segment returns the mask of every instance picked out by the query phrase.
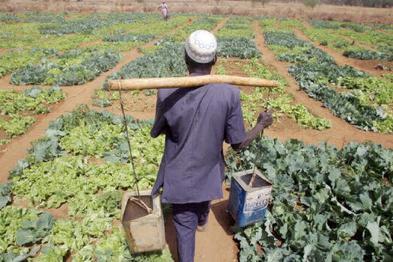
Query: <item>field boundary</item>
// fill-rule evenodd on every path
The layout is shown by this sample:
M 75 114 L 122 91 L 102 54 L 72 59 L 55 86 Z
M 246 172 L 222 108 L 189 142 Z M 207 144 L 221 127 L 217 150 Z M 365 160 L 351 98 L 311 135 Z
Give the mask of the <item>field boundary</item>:
M 365 43 L 356 42 L 356 46 L 357 45 L 362 48 L 374 51 L 378 51 L 375 48 L 370 45 L 364 44 Z M 306 29 L 314 29 L 314 28 L 310 23 L 309 21 L 302 21 L 305 28 Z M 338 36 L 348 41 L 348 42 L 353 41 L 355 40 L 353 39 L 348 36 L 342 35 L 343 34 L 338 34 Z
M 342 66 L 345 65 L 349 65 L 357 69 L 365 72 L 371 75 L 375 76 L 379 76 L 385 73 L 387 73 L 383 71 L 374 68 L 379 64 L 383 64 L 385 61 L 371 60 L 362 60 L 351 58 L 346 57 L 339 52 L 326 46 L 321 45 L 317 42 L 313 41 L 303 32 L 297 28 L 293 28 L 293 31 L 298 38 L 309 42 L 329 55 L 333 57 L 337 64 Z
M 325 141 L 334 145 L 340 148 L 352 141 L 361 142 L 365 142 L 370 141 L 379 144 L 381 144 L 388 148 L 393 148 L 393 142 L 390 135 L 363 131 L 335 116 L 334 116 L 330 110 L 324 107 L 322 103 L 308 96 L 304 91 L 300 90 L 297 83 L 293 77 L 289 75 L 288 70 L 289 64 L 284 62 L 278 61 L 275 57 L 274 53 L 267 47 L 264 41 L 264 37 L 258 20 L 255 20 L 253 25 L 256 36 L 257 47 L 262 52 L 262 61 L 276 69 L 280 75 L 281 75 L 287 80 L 288 84 L 286 91 L 294 97 L 294 102 L 305 105 L 311 112 L 317 116 L 327 119 L 332 122 L 332 127 L 326 130 L 320 131 L 308 129 L 302 129 L 297 132 L 291 132 L 290 134 L 284 130 L 270 129 L 266 129 L 266 135 L 270 137 L 278 138 L 281 140 L 285 140 L 293 138 L 301 140 L 308 144 L 313 144 L 320 143 L 317 141 Z
M 273 1 L 264 5 L 260 3 L 252 1 L 210 0 L 195 1 L 175 0 L 169 3 L 170 13 L 189 13 L 212 14 L 255 16 L 265 16 L 297 18 L 316 19 L 333 19 L 343 21 L 378 23 L 393 23 L 392 8 L 374 8 L 355 6 L 342 6 L 321 4 L 312 9 L 303 5 L 302 3 L 278 3 Z M 30 11 L 71 12 L 156 12 L 159 2 L 151 0 L 140 0 L 132 1 L 120 0 L 115 2 L 107 0 L 101 0 L 97 1 L 91 0 L 76 1 L 42 0 L 3 0 L 0 6 L 1 11 L 21 12 Z

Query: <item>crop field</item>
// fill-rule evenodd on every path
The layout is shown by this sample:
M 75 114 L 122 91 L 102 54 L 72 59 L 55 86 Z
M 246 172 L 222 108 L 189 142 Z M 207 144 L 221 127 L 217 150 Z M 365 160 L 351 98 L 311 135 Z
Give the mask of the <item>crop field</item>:
M 167 236 L 174 233 L 169 206 L 164 206 L 168 247 L 162 252 L 138 256 L 129 252 L 120 221 L 120 204 L 122 193 L 136 188 L 149 189 L 154 184 L 164 148 L 164 137 L 152 139 L 149 132 L 155 116 L 156 90 L 125 92 L 121 94 L 127 116 L 125 120 L 121 117 L 120 92 L 108 90 L 108 80 L 134 78 L 185 76 L 188 70 L 184 62 L 184 41 L 191 32 L 200 28 L 212 31 L 218 39 L 218 60 L 213 69 L 214 74 L 245 76 L 276 80 L 279 84 L 277 88 L 240 87 L 243 116 L 247 128 L 253 126 L 259 111 L 273 109 L 274 124 L 244 151 L 237 153 L 225 147 L 226 168 L 225 199 L 214 201 L 207 232 L 197 234 L 196 261 L 393 261 L 393 26 L 387 25 L 315 20 L 304 20 L 214 15 L 175 14 L 165 23 L 157 14 L 137 13 L 85 14 L 73 13 L 0 13 L 0 261 L 172 261 L 177 259 L 175 241 Z M 242 229 L 233 234 L 229 233 L 232 222 L 226 212 L 228 186 L 232 173 L 255 166 L 273 182 L 273 197 L 265 221 Z M 138 181 L 133 176 L 123 124 L 128 126 Z

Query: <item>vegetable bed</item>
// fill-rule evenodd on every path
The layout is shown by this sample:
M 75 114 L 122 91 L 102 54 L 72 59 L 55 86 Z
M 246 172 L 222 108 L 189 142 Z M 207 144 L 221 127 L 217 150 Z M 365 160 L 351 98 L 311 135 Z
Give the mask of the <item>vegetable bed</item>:
M 53 50 L 53 54 L 45 59 L 42 59 L 40 63 L 36 64 L 29 64 L 12 73 L 10 82 L 15 85 L 34 84 L 59 85 L 66 86 L 83 84 L 94 79 L 103 72 L 107 71 L 114 67 L 120 60 L 120 54 L 109 51 L 103 51 L 92 49 L 77 49 L 73 50 L 70 50 L 63 53 Z
M 247 18 L 241 17 L 231 17 L 226 23 L 223 28 L 220 29 L 216 35 L 218 39 L 218 55 L 221 57 L 230 58 L 236 58 L 247 59 L 260 57 L 260 53 L 257 48 L 254 39 L 255 35 L 251 27 L 251 20 Z
M 365 25 L 346 22 L 312 20 L 311 23 L 313 27 L 311 28 L 304 29 L 304 31 L 313 41 L 317 41 L 322 45 L 328 46 L 340 51 L 345 56 L 352 58 L 363 60 L 380 60 L 393 61 L 393 51 L 391 47 L 393 39 L 391 35 L 384 32 L 380 32 L 370 25 Z
M 383 84 L 385 81 L 379 78 L 373 78 L 378 82 L 382 82 L 377 88 L 372 84 L 367 88 L 356 88 L 353 84 L 354 80 L 361 81 L 372 78 L 365 73 L 348 66 L 339 66 L 335 63 L 334 59 L 321 50 L 314 47 L 311 43 L 298 39 L 293 33 L 280 31 L 268 31 L 264 33 L 265 35 L 265 41 L 274 52 L 279 60 L 292 63 L 289 69 L 289 73 L 298 81 L 300 87 L 311 97 L 319 100 L 337 116 L 358 127 L 365 130 L 388 133 L 393 132 L 393 117 L 390 113 L 389 107 L 392 101 L 387 101 L 377 100 L 378 93 L 383 89 L 388 99 L 393 91 Z M 344 88 L 349 89 L 345 92 L 338 92 L 336 88 Z M 371 99 L 363 99 L 367 95 Z
M 5 136 L 0 141 L 0 145 L 8 143 L 12 137 L 24 134 L 29 127 L 36 121 L 35 115 L 48 113 L 50 110 L 50 105 L 57 103 L 64 99 L 64 92 L 58 87 L 54 87 L 47 89 L 43 89 L 39 87 L 34 87 L 27 89 L 23 92 L 10 91 L 6 90 L 0 90 L 0 133 L 4 132 Z
M 89 261 L 98 259 L 102 261 L 172 261 L 167 251 L 162 254 L 132 258 L 127 248 L 119 222 L 121 193 L 125 190 L 132 190 L 133 184 L 138 183 L 140 189 L 150 188 L 155 179 L 163 148 L 163 139 L 150 139 L 151 122 L 146 121 L 142 122 L 127 118 L 133 150 L 136 171 L 140 179 L 136 181 L 132 175 L 129 163 L 127 142 L 123 134 L 122 118 L 106 112 L 100 113 L 92 111 L 83 106 L 73 112 L 64 115 L 49 125 L 46 136 L 34 142 L 26 159 L 19 162 L 17 167 L 11 173 L 11 191 L 4 186 L 0 190 L 0 204 L 4 203 L 0 212 L 0 250 L 4 259 L 11 262 L 8 258 L 16 256 L 32 256 L 34 261 L 62 261 L 71 255 L 73 261 Z M 10 203 L 10 195 L 14 199 L 22 199 L 34 208 L 63 208 L 67 211 L 61 218 L 55 219 L 50 215 L 32 208 L 22 209 L 15 206 L 4 206 Z M 41 216 L 44 222 L 36 222 Z
M 391 261 L 393 257 L 392 233 L 393 229 L 393 151 L 374 144 L 349 144 L 340 150 L 326 144 L 315 146 L 308 146 L 297 140 L 291 140 L 285 143 L 269 139 L 256 140 L 247 150 L 239 154 L 231 153 L 227 158 L 229 178 L 232 172 L 249 169 L 255 164 L 273 184 L 273 201 L 269 206 L 265 222 L 251 226 L 240 231 L 235 237 L 240 243 L 240 261 Z

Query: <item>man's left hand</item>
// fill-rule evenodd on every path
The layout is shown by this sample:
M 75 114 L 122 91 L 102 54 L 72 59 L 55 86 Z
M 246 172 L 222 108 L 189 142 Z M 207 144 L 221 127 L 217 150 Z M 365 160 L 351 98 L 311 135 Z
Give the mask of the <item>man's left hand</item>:
M 261 112 L 258 117 L 257 121 L 257 125 L 260 125 L 264 127 L 262 128 L 266 128 L 270 126 L 273 122 L 273 117 L 272 112 L 270 109 L 269 111 Z

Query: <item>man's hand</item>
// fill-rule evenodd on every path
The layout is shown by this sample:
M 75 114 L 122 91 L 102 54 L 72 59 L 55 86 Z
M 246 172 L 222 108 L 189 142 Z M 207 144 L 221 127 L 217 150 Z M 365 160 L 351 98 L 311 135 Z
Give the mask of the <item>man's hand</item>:
M 273 120 L 272 111 L 264 111 L 266 112 L 261 112 L 258 117 L 256 126 L 249 131 L 247 133 L 246 139 L 241 143 L 232 145 L 232 148 L 237 151 L 241 150 L 247 147 L 255 138 L 259 136 L 264 129 L 270 126 L 273 122 Z
M 268 110 L 270 111 L 261 112 L 258 117 L 257 121 L 257 125 L 262 126 L 265 128 L 269 127 L 273 122 L 273 120 L 272 111 Z

